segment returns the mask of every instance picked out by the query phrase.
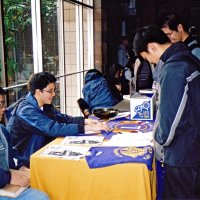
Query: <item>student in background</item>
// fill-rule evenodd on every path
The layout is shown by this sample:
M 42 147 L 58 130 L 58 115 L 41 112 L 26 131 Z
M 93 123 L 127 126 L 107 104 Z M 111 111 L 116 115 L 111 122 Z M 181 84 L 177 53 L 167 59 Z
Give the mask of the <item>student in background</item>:
M 13 150 L 11 145 L 12 143 L 11 138 L 5 127 L 3 123 L 4 122 L 5 104 L 5 92 L 0 86 L 0 188 L 4 187 L 6 184 L 10 184 L 23 186 L 25 187 L 29 185 L 30 183 L 29 177 L 23 174 L 22 171 L 29 171 L 29 169 L 24 166 L 23 166 L 18 170 L 13 170 L 15 171 L 10 170 L 10 168 L 14 169 L 18 166 L 15 166 L 13 158 L 14 155 Z M 24 191 L 17 197 L 16 198 L 12 198 L 1 196 L 0 195 L 0 200 L 13 200 L 11 199 L 22 200 L 32 199 L 43 200 L 48 200 L 49 198 L 43 193 L 39 191 L 32 189 L 29 188 Z
M 118 62 L 121 66 L 126 67 L 127 64 L 129 60 L 128 46 L 129 42 L 128 37 L 124 36 L 121 38 L 121 42 L 119 46 L 118 47 Z
M 129 44 L 129 40 L 128 37 L 124 36 L 121 38 L 121 42 L 119 46 L 118 47 L 118 64 L 122 66 L 124 69 L 124 75 L 126 79 L 130 81 L 133 76 L 133 67 L 132 69 L 133 62 L 131 58 L 132 56 L 133 58 L 132 54 L 130 58 L 130 56 L 128 48 Z
M 177 14 L 173 12 L 167 12 L 161 16 L 159 21 L 159 25 L 162 30 L 169 38 L 172 43 L 178 42 L 181 41 L 185 43 L 188 46 L 194 56 L 195 55 L 199 60 L 200 58 L 200 39 L 196 36 L 191 35 L 193 34 L 189 34 L 189 28 L 185 20 Z

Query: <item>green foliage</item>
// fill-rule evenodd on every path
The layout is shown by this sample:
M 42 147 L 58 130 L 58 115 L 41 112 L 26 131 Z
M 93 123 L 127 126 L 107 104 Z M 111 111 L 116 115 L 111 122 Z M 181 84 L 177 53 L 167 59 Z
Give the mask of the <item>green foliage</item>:
M 4 0 L 3 3 L 4 19 L 4 23 L 6 38 L 5 42 L 6 42 L 7 47 L 13 47 L 14 44 L 15 46 L 15 34 L 16 32 L 25 31 L 28 25 L 31 25 L 31 4 L 30 0 Z
M 14 61 L 13 51 L 15 51 L 16 43 L 16 34 L 18 33 L 22 33 L 26 31 L 28 27 L 30 27 L 32 23 L 31 14 L 31 0 L 3 0 L 4 23 L 5 37 L 5 41 L 6 49 L 8 57 L 7 58 L 8 76 L 13 77 L 15 71 L 17 67 L 17 64 L 15 60 Z M 43 19 L 48 23 L 50 21 L 49 19 L 53 16 L 54 12 L 56 12 L 55 8 L 56 2 L 55 0 L 42 0 L 41 3 L 41 10 Z
M 7 60 L 7 66 L 9 66 L 7 70 L 8 76 L 14 78 L 15 71 L 17 67 L 17 64 L 15 60 L 8 57 Z

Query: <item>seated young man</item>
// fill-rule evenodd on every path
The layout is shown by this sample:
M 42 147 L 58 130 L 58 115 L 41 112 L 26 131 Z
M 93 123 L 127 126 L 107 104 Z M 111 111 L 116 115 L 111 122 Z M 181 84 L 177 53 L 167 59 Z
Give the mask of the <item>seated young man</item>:
M 28 177 L 21 172 L 21 171 L 25 170 L 29 170 L 28 168 L 24 167 L 24 166 L 19 169 L 21 170 L 11 170 L 8 168 L 15 168 L 15 165 L 13 159 L 13 153 L 11 145 L 11 138 L 3 124 L 2 124 L 4 116 L 5 110 L 5 92 L 0 86 L 0 188 L 4 187 L 7 184 L 11 184 L 23 186 L 28 186 L 30 181 Z M 21 200 L 27 199 L 48 200 L 49 198 L 43 193 L 39 191 L 28 188 L 17 197 L 16 198 L 12 198 L 1 196 L 0 195 L 0 200 L 8 200 L 12 199 Z
M 82 117 L 72 117 L 61 113 L 54 109 L 52 105 L 52 101 L 55 95 L 55 91 L 56 85 L 55 86 L 56 79 L 53 75 L 47 72 L 41 72 L 43 73 L 34 74 L 30 77 L 28 85 L 29 93 L 19 103 L 15 105 L 10 118 L 7 125 L 7 128 L 13 138 L 13 143 L 14 147 L 18 150 L 22 158 L 29 164 L 30 155 L 45 145 L 51 140 L 57 137 L 71 136 L 85 133 L 85 131 L 93 131 L 108 130 L 108 127 L 105 123 L 99 122 L 96 120 L 86 119 Z

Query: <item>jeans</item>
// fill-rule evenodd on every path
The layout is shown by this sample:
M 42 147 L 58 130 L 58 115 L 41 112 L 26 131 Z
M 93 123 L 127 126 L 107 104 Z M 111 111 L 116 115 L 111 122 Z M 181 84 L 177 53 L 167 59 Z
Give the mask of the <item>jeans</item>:
M 200 199 L 200 166 L 184 167 L 173 167 L 166 164 L 165 163 L 164 178 L 164 183 L 163 198 L 161 199 L 174 200 L 181 200 L 185 199 L 189 200 L 195 200 Z
M 33 189 L 27 188 L 29 189 L 24 190 L 18 197 L 14 198 L 0 196 L 0 200 L 49 200 L 48 196 L 44 193 L 40 191 Z

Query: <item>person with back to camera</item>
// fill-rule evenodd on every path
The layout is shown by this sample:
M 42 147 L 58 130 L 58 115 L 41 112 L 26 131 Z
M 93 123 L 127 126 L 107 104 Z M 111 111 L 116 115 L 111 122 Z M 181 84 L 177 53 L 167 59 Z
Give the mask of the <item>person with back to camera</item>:
M 172 11 L 166 13 L 161 16 L 159 21 L 159 25 L 163 32 L 168 36 L 172 43 L 178 42 L 181 41 L 185 43 L 188 46 L 194 56 L 195 55 L 199 60 L 200 58 L 200 39 L 196 36 L 191 35 L 193 34 L 189 34 L 189 28 L 187 24 L 185 19 L 184 19 L 174 12 L 170 12 Z
M 54 109 L 52 105 L 52 101 L 55 96 L 56 80 L 55 76 L 47 72 L 42 72 L 37 74 L 34 74 L 30 77 L 28 85 L 29 89 L 29 93 L 14 107 L 7 125 L 7 128 L 13 138 L 13 144 L 17 149 L 24 160 L 26 160 L 29 165 L 30 155 L 42 147 L 50 141 L 56 137 L 72 136 L 74 135 L 83 134 L 87 131 L 97 131 L 104 130 L 108 131 L 108 126 L 104 123 L 96 121 L 98 120 L 86 119 L 83 117 L 72 117 L 68 115 L 62 114 L 58 111 Z
M 17 158 L 11 146 L 12 140 L 3 123 L 4 120 L 3 120 L 5 112 L 5 92 L 0 86 L 0 188 L 3 188 L 6 184 L 10 184 L 17 185 L 24 187 L 29 186 L 30 182 L 28 175 L 24 174 L 23 171 L 29 171 L 29 169 L 24 166 L 22 162 L 22 164 L 19 170 L 10 170 L 13 169 L 18 169 L 19 167 L 15 165 L 13 158 Z M 0 200 L 13 200 L 11 199 L 22 200 L 34 199 L 37 200 L 48 200 L 49 198 L 44 193 L 34 189 L 28 188 L 25 190 L 15 198 L 12 198 L 4 196 L 0 196 Z
M 96 108 L 108 108 L 113 106 L 117 104 L 121 99 L 116 98 L 113 94 L 110 88 L 109 87 L 107 80 L 104 78 L 101 72 L 95 69 L 92 69 L 88 71 L 85 76 L 85 84 L 82 90 L 83 96 L 85 101 L 88 105 L 89 112 L 92 113 L 92 110 Z
M 157 114 L 155 123 L 154 142 L 156 157 L 164 166 L 163 177 L 164 184 L 162 186 L 163 191 L 162 198 L 165 199 L 200 199 L 200 147 L 199 143 L 200 139 L 200 108 L 199 104 L 200 92 L 200 69 L 199 71 L 200 62 L 196 57 L 192 55 L 190 51 L 184 43 L 180 42 L 173 44 L 169 41 L 169 39 L 160 28 L 153 26 L 147 26 L 137 31 L 134 40 L 134 48 L 137 54 L 151 63 L 157 64 L 157 84 L 159 84 L 159 101 Z M 162 179 L 158 180 L 162 182 Z

